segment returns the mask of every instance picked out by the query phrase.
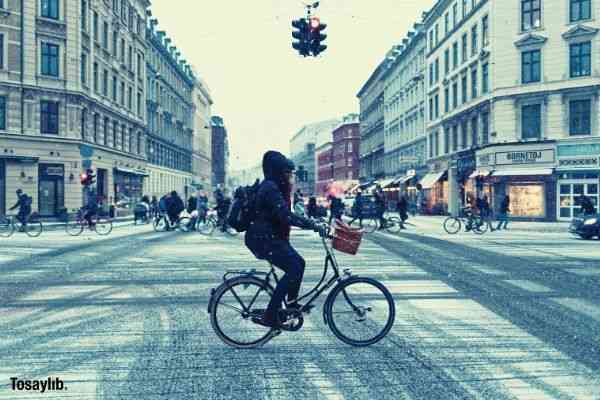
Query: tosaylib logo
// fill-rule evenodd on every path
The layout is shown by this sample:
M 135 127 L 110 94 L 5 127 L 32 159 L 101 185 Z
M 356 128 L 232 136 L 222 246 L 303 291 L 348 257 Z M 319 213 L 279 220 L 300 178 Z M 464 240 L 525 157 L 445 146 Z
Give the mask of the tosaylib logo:
M 41 393 L 45 393 L 47 391 L 57 391 L 68 390 L 60 378 L 56 377 L 49 377 L 44 380 L 28 380 L 15 377 L 10 378 L 13 391 L 36 391 Z

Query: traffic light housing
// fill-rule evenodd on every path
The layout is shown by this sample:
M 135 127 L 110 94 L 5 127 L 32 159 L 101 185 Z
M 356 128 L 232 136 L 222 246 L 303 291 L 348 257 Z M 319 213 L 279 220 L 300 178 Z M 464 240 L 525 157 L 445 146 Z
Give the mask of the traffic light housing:
M 320 19 L 317 17 L 312 17 L 310 20 L 309 45 L 310 50 L 313 56 L 317 56 L 328 48 L 326 45 L 322 43 L 328 36 L 322 32 L 326 29 L 327 25 L 320 22 Z
M 299 54 L 305 57 L 310 56 L 309 42 L 310 38 L 309 37 L 309 26 L 307 21 L 303 18 L 296 20 L 292 21 L 292 26 L 294 29 L 291 36 L 299 41 L 292 41 L 292 47 L 297 50 Z
M 95 176 L 93 172 L 93 170 L 89 169 L 88 170 L 80 175 L 80 182 L 83 186 L 87 187 L 93 185 L 95 182 Z

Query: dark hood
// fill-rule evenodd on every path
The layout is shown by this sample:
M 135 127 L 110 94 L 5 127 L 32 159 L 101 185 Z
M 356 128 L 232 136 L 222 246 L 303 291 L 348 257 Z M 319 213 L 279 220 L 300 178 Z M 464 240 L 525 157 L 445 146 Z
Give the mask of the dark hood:
M 276 182 L 278 185 L 285 184 L 286 180 L 284 175 L 284 171 L 295 170 L 294 163 L 281 153 L 276 151 L 267 151 L 263 157 L 262 166 L 265 179 Z

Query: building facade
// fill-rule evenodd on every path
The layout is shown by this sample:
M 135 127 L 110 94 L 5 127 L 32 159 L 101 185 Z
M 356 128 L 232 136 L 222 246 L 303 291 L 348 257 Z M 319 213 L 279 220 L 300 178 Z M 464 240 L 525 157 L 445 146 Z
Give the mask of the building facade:
M 211 107 L 213 103 L 207 84 L 196 74 L 196 83 L 193 94 L 194 110 L 195 108 L 194 120 L 192 166 L 192 185 L 196 188 L 210 192 L 212 192 L 211 180 L 212 174 L 212 161 L 211 130 L 210 126 L 211 116 Z
M 419 177 L 427 173 L 426 168 L 427 164 L 425 119 L 426 109 L 425 92 L 426 88 L 425 75 L 425 66 L 426 44 L 424 28 L 422 23 L 416 23 L 399 45 L 395 46 L 388 54 L 389 63 L 384 75 L 384 131 L 385 171 L 386 176 L 395 178 L 392 186 L 394 192 L 404 191 L 410 187 L 411 194 L 415 194 L 415 184 Z
M 145 134 L 146 114 L 143 101 L 146 90 L 144 61 L 147 53 L 146 30 L 146 11 L 151 2 L 145 0 L 92 2 L 84 0 L 44 0 L 40 1 L 4 1 L 0 16 L 0 130 L 0 215 L 16 201 L 15 190 L 20 188 L 33 198 L 32 208 L 44 217 L 55 217 L 83 206 L 83 193 L 78 177 L 88 166 L 97 173 L 97 191 L 104 205 L 116 203 L 124 208 L 143 194 L 143 179 L 147 175 Z
M 360 129 L 359 116 L 356 114 L 349 114 L 343 118 L 341 123 L 333 130 L 333 179 L 339 186 L 347 189 L 359 182 L 360 170 Z
M 229 151 L 228 134 L 223 120 L 224 119 L 218 116 L 211 116 L 211 139 L 212 157 L 211 161 L 212 165 L 212 187 L 215 188 L 219 185 L 223 187 L 227 184 L 227 172 L 229 169 Z
M 331 141 L 330 141 L 315 149 L 317 173 L 315 195 L 321 199 L 326 199 L 331 185 L 334 181 L 333 147 Z
M 378 66 L 357 94 L 360 104 L 360 133 L 361 137 L 360 154 L 360 178 L 361 182 L 371 181 L 385 176 L 384 161 L 384 87 L 383 74 L 387 66 L 388 60 L 384 60 Z
M 193 94 L 196 83 L 191 67 L 181 58 L 181 54 L 166 35 L 166 31 L 156 31 L 157 20 L 152 18 L 147 29 L 148 53 L 146 58 L 147 80 L 147 150 L 150 174 L 147 187 L 147 193 L 160 197 L 166 193 L 175 190 L 186 197 L 192 191 L 193 173 L 193 149 L 194 101 Z
M 448 211 L 455 213 L 467 196 L 487 196 L 495 208 L 506 194 L 510 197 L 513 218 L 541 220 L 569 219 L 579 211 L 579 196 L 586 193 L 597 203 L 599 171 L 595 164 L 598 133 L 598 86 L 600 75 L 595 61 L 600 25 L 595 18 L 600 11 L 598 2 L 571 0 L 521 0 L 516 3 L 480 0 L 473 2 L 438 1 L 426 18 L 428 49 L 428 149 L 431 186 L 439 202 L 448 204 Z

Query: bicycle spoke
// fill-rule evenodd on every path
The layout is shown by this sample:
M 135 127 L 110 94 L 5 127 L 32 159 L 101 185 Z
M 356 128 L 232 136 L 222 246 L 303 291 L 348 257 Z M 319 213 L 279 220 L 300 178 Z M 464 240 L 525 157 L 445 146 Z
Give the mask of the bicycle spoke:
M 240 313 L 240 315 L 245 311 L 233 306 L 226 303 L 223 303 L 219 301 L 218 304 L 219 304 L 232 309 Z

